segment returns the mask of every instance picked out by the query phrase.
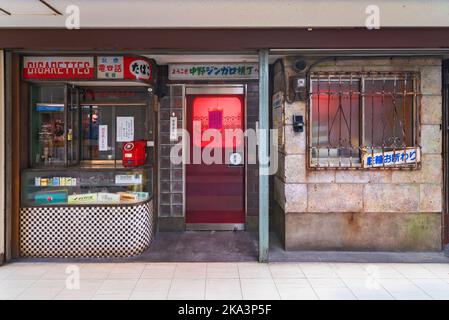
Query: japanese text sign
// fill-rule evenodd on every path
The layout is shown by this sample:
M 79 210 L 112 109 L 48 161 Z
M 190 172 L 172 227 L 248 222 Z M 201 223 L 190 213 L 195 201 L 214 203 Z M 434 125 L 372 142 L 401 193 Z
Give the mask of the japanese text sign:
M 259 68 L 257 63 L 247 63 L 235 64 L 229 63 L 231 64 L 175 64 L 169 65 L 169 80 L 188 80 L 207 79 L 211 80 L 230 79 L 258 79 L 259 73 Z
M 421 159 L 421 153 L 419 147 L 411 147 L 394 151 L 376 152 L 373 153 L 368 151 L 364 151 L 363 156 L 362 162 L 364 167 L 386 167 L 402 165 L 419 163 Z
M 124 70 L 123 57 L 115 56 L 114 57 L 110 56 L 101 56 L 97 58 L 97 79 L 124 79 Z
M 134 79 L 138 80 L 149 81 L 153 80 L 153 67 L 149 60 L 144 58 L 138 57 L 124 57 L 124 79 Z
M 113 79 L 136 80 L 140 80 L 148 82 L 153 80 L 153 66 L 149 59 L 142 57 L 124 56 L 99 56 L 97 59 L 97 79 Z

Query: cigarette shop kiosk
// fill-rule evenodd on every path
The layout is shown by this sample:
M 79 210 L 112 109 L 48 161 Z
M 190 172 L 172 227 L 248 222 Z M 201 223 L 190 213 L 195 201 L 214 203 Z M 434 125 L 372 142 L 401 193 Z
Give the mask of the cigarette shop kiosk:
M 22 67 L 23 95 L 28 109 L 25 139 L 27 152 L 21 156 L 28 165 L 21 172 L 20 255 L 26 257 L 127 257 L 137 255 L 147 249 L 154 235 L 155 221 L 153 210 L 154 117 L 153 113 L 155 68 L 154 62 L 147 58 L 134 56 L 23 56 Z

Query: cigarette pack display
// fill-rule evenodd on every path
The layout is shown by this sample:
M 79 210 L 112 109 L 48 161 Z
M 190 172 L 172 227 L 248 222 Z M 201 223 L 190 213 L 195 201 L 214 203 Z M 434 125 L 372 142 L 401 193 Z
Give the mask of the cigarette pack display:
M 118 192 L 118 193 L 120 196 L 120 200 L 123 201 L 138 201 L 138 195 L 130 192 Z
M 55 191 L 51 191 L 36 193 L 34 196 L 34 200 L 36 205 L 55 204 L 67 203 L 68 196 L 68 191 L 66 190 L 57 190 Z
M 98 202 L 111 203 L 119 203 L 120 201 L 120 196 L 119 194 L 103 192 L 99 192 L 97 195 L 97 200 Z
M 22 184 L 21 199 L 23 207 L 46 205 L 50 203 L 62 203 L 75 206 L 90 205 L 118 204 L 122 203 L 127 204 L 147 201 L 151 194 L 148 192 L 151 181 L 147 176 L 151 173 L 149 168 L 141 169 L 128 169 L 130 168 L 91 170 L 79 170 L 74 168 L 64 169 L 54 169 L 47 168 L 43 169 L 32 169 L 23 171 L 22 176 Z M 53 195 L 54 191 L 67 190 L 63 195 Z
M 84 204 L 93 203 L 97 202 L 98 196 L 98 194 L 96 193 L 89 193 L 85 194 L 77 194 L 69 195 L 68 198 L 68 203 L 71 204 Z
M 60 184 L 60 178 L 58 177 L 53 177 L 52 180 L 52 186 L 59 186 Z
M 147 192 L 131 192 L 136 195 L 137 195 L 139 201 L 147 200 L 149 197 L 149 193 Z

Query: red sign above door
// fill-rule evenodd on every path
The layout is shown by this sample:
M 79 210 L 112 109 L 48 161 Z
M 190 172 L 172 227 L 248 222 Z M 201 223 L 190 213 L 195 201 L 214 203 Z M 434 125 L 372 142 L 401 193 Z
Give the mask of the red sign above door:
M 94 78 L 94 57 L 71 57 L 41 56 L 30 56 L 28 57 L 24 57 L 23 72 L 23 79 L 30 79 L 90 79 Z
M 153 66 L 151 62 L 147 59 L 140 57 L 130 57 L 126 56 L 128 57 L 124 57 L 124 79 L 132 79 L 146 81 L 153 81 Z

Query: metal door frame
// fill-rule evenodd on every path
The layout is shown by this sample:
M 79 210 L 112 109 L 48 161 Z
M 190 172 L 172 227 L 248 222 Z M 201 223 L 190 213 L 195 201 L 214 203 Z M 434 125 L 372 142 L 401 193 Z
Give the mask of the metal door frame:
M 247 84 L 189 84 L 187 85 L 183 85 L 183 129 L 186 130 L 186 119 L 187 105 L 186 103 L 187 95 L 194 94 L 241 94 L 244 98 L 244 102 L 243 106 L 244 110 L 244 117 L 243 130 L 246 131 L 247 127 Z M 244 140 L 244 164 L 244 213 L 245 222 L 241 224 L 229 223 L 185 223 L 185 229 L 189 231 L 243 231 L 246 229 L 247 219 L 247 139 L 245 135 Z M 186 218 L 186 165 L 184 162 L 183 167 L 183 214 L 185 220 Z M 183 148 L 191 147 L 186 145 L 186 141 L 183 141 Z

